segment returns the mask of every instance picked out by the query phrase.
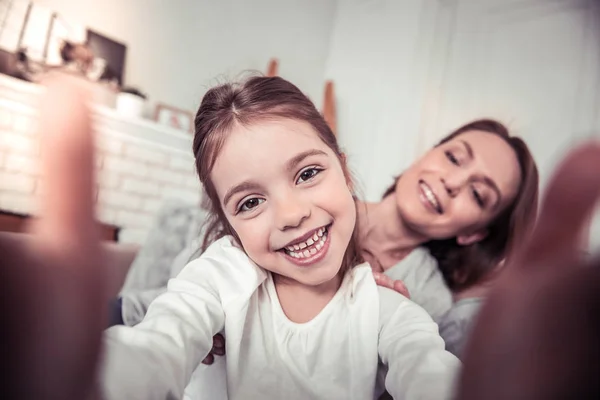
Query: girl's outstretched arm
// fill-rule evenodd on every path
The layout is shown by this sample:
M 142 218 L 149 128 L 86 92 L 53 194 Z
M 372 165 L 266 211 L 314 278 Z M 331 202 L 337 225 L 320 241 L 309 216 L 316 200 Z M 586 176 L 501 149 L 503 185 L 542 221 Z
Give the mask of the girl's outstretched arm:
M 420 399 L 427 400 L 452 399 L 454 392 L 455 380 L 461 365 L 459 360 L 453 355 L 445 350 L 445 343 L 439 334 L 437 325 L 424 309 L 402 296 L 390 290 L 379 287 L 380 305 L 379 358 L 388 369 L 385 381 L 386 390 L 396 399 Z

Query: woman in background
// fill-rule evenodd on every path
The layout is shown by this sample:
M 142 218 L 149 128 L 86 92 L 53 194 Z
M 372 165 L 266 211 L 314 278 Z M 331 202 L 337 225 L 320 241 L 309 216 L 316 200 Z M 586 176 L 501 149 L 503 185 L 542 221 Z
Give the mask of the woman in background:
M 391 279 L 403 281 L 413 301 L 425 308 L 440 327 L 449 349 L 462 347 L 462 338 L 479 306 L 479 300 L 470 300 L 484 294 L 490 271 L 495 269 L 527 235 L 536 218 L 538 198 L 538 171 L 530 151 L 522 139 L 510 135 L 506 127 L 495 120 L 478 120 L 465 125 L 450 134 L 401 174 L 378 203 L 362 203 L 359 209 L 361 243 L 364 256 L 375 271 L 382 272 Z M 456 298 L 459 309 L 450 313 Z

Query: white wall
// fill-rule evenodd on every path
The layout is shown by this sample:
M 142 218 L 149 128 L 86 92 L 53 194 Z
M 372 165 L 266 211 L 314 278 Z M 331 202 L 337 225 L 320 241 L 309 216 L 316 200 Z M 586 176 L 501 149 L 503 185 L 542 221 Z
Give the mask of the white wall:
M 320 104 L 322 95 L 324 69 L 336 4 L 335 0 L 104 0 L 33 0 L 54 10 L 69 20 L 78 21 L 95 30 L 127 44 L 125 84 L 138 86 L 150 96 L 150 101 L 158 101 L 194 111 L 207 88 L 224 78 L 235 79 L 243 70 L 258 70 L 264 73 L 271 56 L 280 59 L 280 74 L 296 84 Z
M 326 77 L 335 81 L 336 88 L 338 119 L 338 130 L 341 144 L 348 153 L 350 164 L 366 199 L 377 200 L 386 187 L 393 182 L 392 178 L 414 160 L 419 140 L 418 134 L 424 98 L 422 94 L 428 72 L 429 60 L 437 49 L 434 39 L 438 4 L 437 0 L 346 0 L 339 2 L 331 41 L 330 54 L 326 68 Z
M 600 4 L 594 0 L 346 0 L 339 2 L 326 69 L 326 77 L 335 80 L 338 105 L 338 133 L 367 200 L 377 200 L 396 175 L 419 155 L 452 130 L 473 119 L 487 117 L 499 119 L 529 144 L 540 169 L 543 189 L 557 161 L 578 141 L 600 135 L 600 52 L 598 45 L 600 31 Z M 592 226 L 591 240 L 592 246 L 600 246 L 600 213 Z

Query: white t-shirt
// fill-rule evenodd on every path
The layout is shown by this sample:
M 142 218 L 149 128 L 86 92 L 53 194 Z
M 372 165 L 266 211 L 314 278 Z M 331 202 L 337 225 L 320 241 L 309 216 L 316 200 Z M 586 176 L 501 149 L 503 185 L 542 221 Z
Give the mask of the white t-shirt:
M 195 369 L 211 349 L 213 335 L 224 330 L 227 338 L 226 384 L 229 400 L 248 399 L 373 399 L 384 389 L 375 385 L 379 369 L 388 369 L 385 388 L 396 399 L 444 399 L 452 397 L 454 377 L 460 366 L 458 359 L 445 350 L 437 326 L 423 309 L 397 293 L 377 286 L 368 265 L 356 267 L 346 275 L 338 292 L 323 310 L 310 322 L 299 324 L 289 321 L 282 311 L 274 286 L 271 274 L 254 264 L 229 236 L 216 242 L 199 258 L 189 263 L 177 277 L 169 282 L 168 291 L 151 304 L 143 321 L 134 327 L 114 326 L 105 332 L 105 351 L 101 385 L 106 399 L 180 399 Z

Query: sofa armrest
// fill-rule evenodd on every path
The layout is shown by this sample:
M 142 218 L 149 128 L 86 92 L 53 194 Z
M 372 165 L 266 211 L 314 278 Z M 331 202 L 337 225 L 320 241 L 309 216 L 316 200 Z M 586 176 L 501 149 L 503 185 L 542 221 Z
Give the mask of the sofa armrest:
M 138 245 L 109 242 L 103 242 L 102 245 L 105 250 L 107 261 L 106 265 L 109 270 L 107 276 L 107 291 L 110 298 L 117 296 L 120 291 L 130 267 L 139 249 Z M 21 233 L 16 233 L 0 232 L 0 240 L 14 243 L 16 245 L 25 245 L 32 240 L 32 235 Z

